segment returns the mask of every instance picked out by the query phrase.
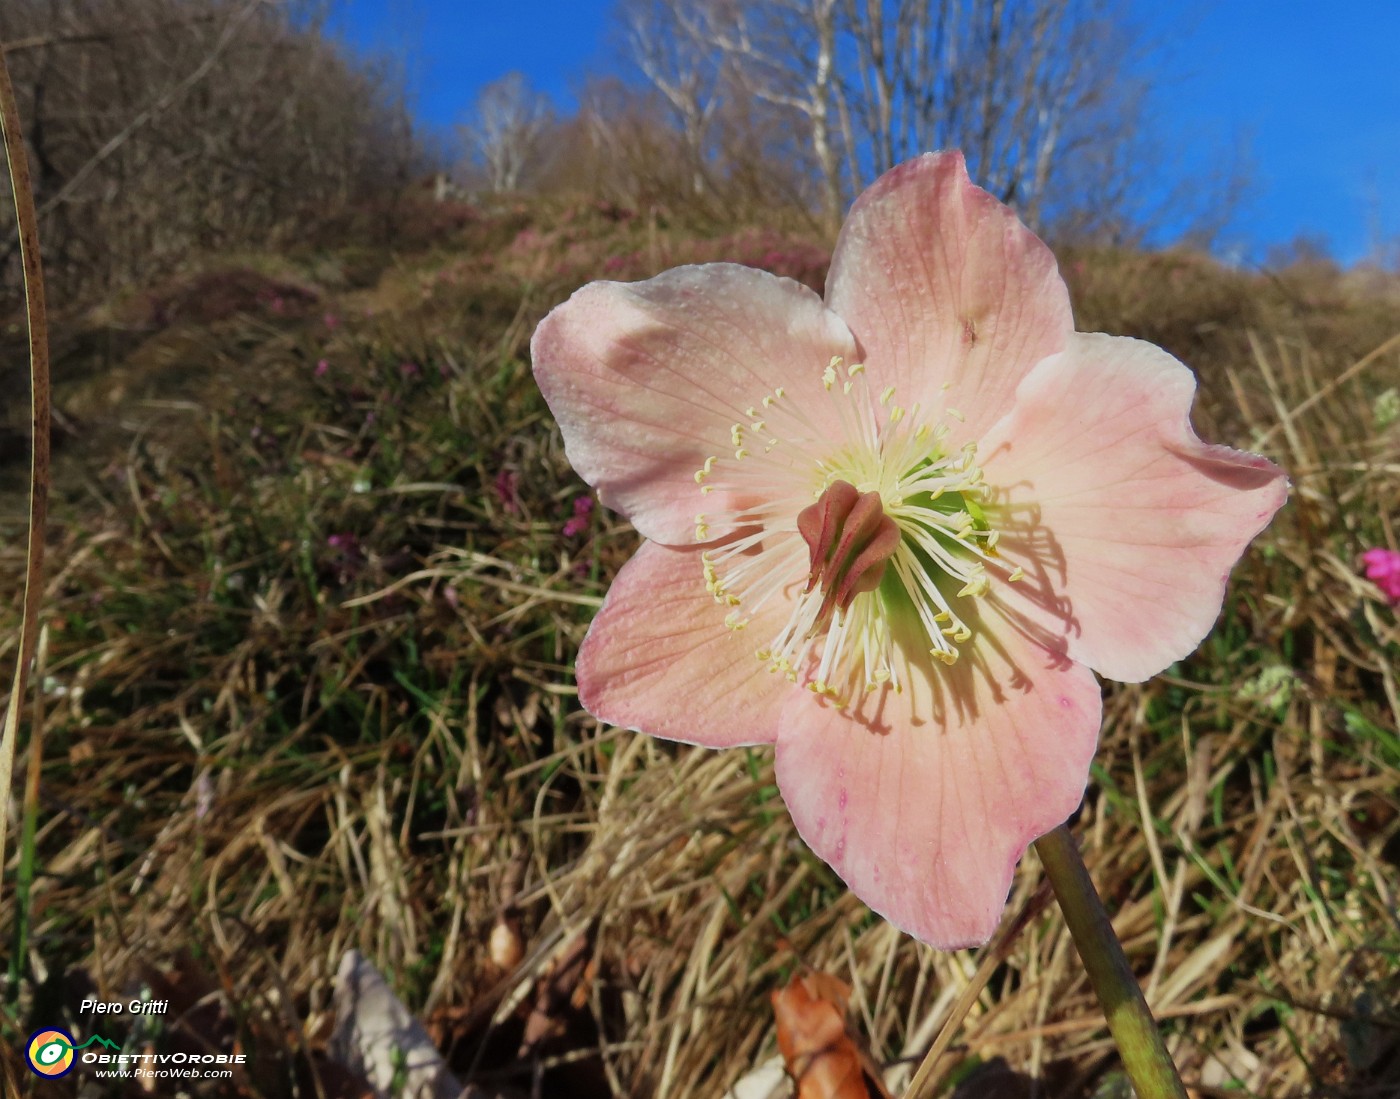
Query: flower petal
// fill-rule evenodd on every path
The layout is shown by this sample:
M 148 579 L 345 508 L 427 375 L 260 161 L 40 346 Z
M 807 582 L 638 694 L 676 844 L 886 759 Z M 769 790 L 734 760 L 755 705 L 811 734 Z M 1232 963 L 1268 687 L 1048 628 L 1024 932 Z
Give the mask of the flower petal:
M 1068 294 L 1051 251 L 1004 206 L 969 180 L 960 152 L 928 154 L 900 165 L 879 178 L 854 204 L 837 243 L 827 286 L 828 305 L 844 318 L 860 343 L 865 362 L 881 385 L 896 386 L 895 402 L 907 407 L 919 401 L 926 410 L 950 406 L 966 416 L 966 430 L 951 423 L 954 444 L 976 436 L 1008 410 L 1017 384 L 1040 359 L 1062 349 L 1074 327 Z
M 599 491 L 600 501 L 627 516 L 644 536 L 668 544 L 691 544 L 700 507 L 694 475 L 709 456 L 731 449 L 731 425 L 749 420 L 745 411 L 777 387 L 802 382 L 815 387 L 833 355 L 851 359 L 856 345 L 844 323 L 811 291 L 797 282 L 729 263 L 677 268 L 635 284 L 599 282 L 585 286 L 541 321 L 531 343 L 536 379 L 563 432 L 567 456 L 579 474 Z M 814 414 L 831 416 L 830 431 L 836 431 L 836 413 L 827 401 Z
M 773 742 L 783 704 L 799 691 L 754 656 L 758 645 L 775 635 L 789 610 L 781 601 L 753 615 L 749 626 L 736 632 L 725 627 L 726 610 L 706 590 L 699 549 L 680 550 L 645 541 L 614 581 L 580 648 L 576 666 L 580 703 L 602 721 L 669 739 L 716 748 Z M 803 567 L 796 557 L 796 573 Z
M 1027 575 L 1023 582 L 998 585 L 998 600 L 1044 629 L 1066 636 L 1067 653 L 1111 679 L 1134 682 L 1148 678 L 1197 648 L 1221 609 L 1230 569 L 1287 498 L 1284 471 L 1261 457 L 1201 442 L 1188 421 L 1196 381 L 1188 369 L 1163 350 L 1142 341 L 1099 334 L 1076 334 L 1067 351 L 1041 363 L 1018 388 L 1015 409 L 986 435 L 979 456 L 988 483 L 1007 493 L 1008 520 L 998 548 L 1008 567 L 1021 566 Z
M 927 658 L 913 660 L 905 692 L 871 695 L 853 715 L 808 698 L 784 711 L 776 748 L 776 778 L 801 837 L 871 909 L 922 941 L 944 950 L 985 942 L 997 928 L 1017 862 L 1032 841 L 1065 821 L 1082 799 L 1099 729 L 1102 695 L 1092 672 L 1010 628 L 993 639 L 983 629 L 955 666 L 930 668 Z

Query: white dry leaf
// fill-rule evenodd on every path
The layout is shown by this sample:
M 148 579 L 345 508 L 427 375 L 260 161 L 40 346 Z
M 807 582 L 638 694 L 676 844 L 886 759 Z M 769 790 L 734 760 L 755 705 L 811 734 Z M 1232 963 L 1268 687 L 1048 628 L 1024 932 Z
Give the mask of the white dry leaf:
M 757 1065 L 736 1082 L 723 1099 L 787 1099 L 792 1093 L 791 1082 L 781 1057 L 776 1057 Z
M 388 985 L 381 973 L 357 950 L 349 950 L 342 959 L 335 979 L 334 998 L 336 1021 L 328 1049 L 329 1056 L 363 1077 L 373 1088 L 376 1099 L 489 1099 L 482 1090 L 462 1086 L 450 1072 L 423 1026 L 414 1018 Z

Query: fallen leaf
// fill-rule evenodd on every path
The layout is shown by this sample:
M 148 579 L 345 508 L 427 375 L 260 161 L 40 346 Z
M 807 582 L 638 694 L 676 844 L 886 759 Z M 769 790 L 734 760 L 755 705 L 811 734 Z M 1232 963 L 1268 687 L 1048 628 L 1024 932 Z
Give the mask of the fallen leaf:
M 394 993 L 378 970 L 359 952 L 351 949 L 343 957 L 335 981 L 336 1026 L 327 1051 L 329 1057 L 369 1084 L 376 1099 L 451 1099 L 482 1094 L 475 1088 L 465 1088 L 453 1078 L 427 1033 Z
M 523 1039 L 518 1056 L 523 1060 L 535 1055 L 540 1044 L 563 1034 L 567 1027 L 565 1015 L 568 1009 L 580 1010 L 587 1005 L 589 990 L 596 968 L 591 959 L 591 945 L 589 936 L 581 935 L 573 939 L 556 958 L 538 984 L 534 1003 L 526 1020 Z
M 797 1099 L 870 1099 L 861 1053 L 847 1032 L 845 1024 L 845 1007 L 851 990 L 845 983 L 827 974 L 809 974 L 792 978 L 786 987 L 773 993 L 771 998 L 777 1024 L 778 1044 L 789 1074 L 797 1085 Z

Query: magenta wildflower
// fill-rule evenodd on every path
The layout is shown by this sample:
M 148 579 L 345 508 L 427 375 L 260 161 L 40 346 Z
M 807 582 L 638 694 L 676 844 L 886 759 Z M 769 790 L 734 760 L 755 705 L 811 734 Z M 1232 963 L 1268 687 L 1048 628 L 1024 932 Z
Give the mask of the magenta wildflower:
M 562 533 L 564 537 L 575 537 L 587 529 L 589 518 L 593 509 L 594 503 L 592 496 L 580 496 L 573 501 L 573 516 L 563 524 Z
M 1400 552 L 1383 548 L 1374 548 L 1361 555 L 1367 577 L 1377 585 L 1392 606 L 1400 606 Z
M 518 491 L 519 476 L 514 470 L 502 469 L 498 473 L 494 481 L 494 490 L 504 510 L 511 515 L 518 515 L 520 511 L 520 501 Z

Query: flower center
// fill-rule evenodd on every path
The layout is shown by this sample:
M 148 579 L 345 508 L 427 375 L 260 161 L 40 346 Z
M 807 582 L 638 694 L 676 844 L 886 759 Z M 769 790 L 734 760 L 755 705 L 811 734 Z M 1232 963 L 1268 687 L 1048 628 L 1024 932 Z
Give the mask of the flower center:
M 927 657 L 952 665 L 972 632 L 956 608 L 964 600 L 985 595 L 990 585 L 986 565 L 995 559 L 997 535 L 983 507 L 989 498 L 972 442 L 951 454 L 944 445 L 949 432 L 941 417 L 931 422 L 917 403 L 906 409 L 893 402 L 893 387 L 876 394 L 868 386 L 862 364 L 846 367 L 836 358 L 801 395 L 780 388 L 746 411 L 749 421 L 731 425 L 732 458 L 712 455 L 694 477 L 715 510 L 696 516 L 696 540 L 710 544 L 701 552 L 706 588 L 728 611 L 725 622 L 732 631 L 747 628 L 754 613 L 775 602 L 791 604 L 786 623 L 756 654 L 776 672 L 842 704 L 887 684 L 900 691 L 906 662 Z M 810 415 L 822 400 L 832 401 L 839 430 L 834 438 L 829 419 Z M 960 421 L 957 410 L 944 408 L 944 415 Z
M 799 512 L 796 526 L 809 548 L 809 573 L 805 595 L 820 587 L 822 599 L 811 633 L 827 629 L 836 610 L 848 611 L 855 596 L 876 590 L 885 574 L 887 564 L 902 539 L 899 528 L 884 512 L 879 492 L 862 493 L 846 481 L 837 480 L 823 491 L 817 502 Z

